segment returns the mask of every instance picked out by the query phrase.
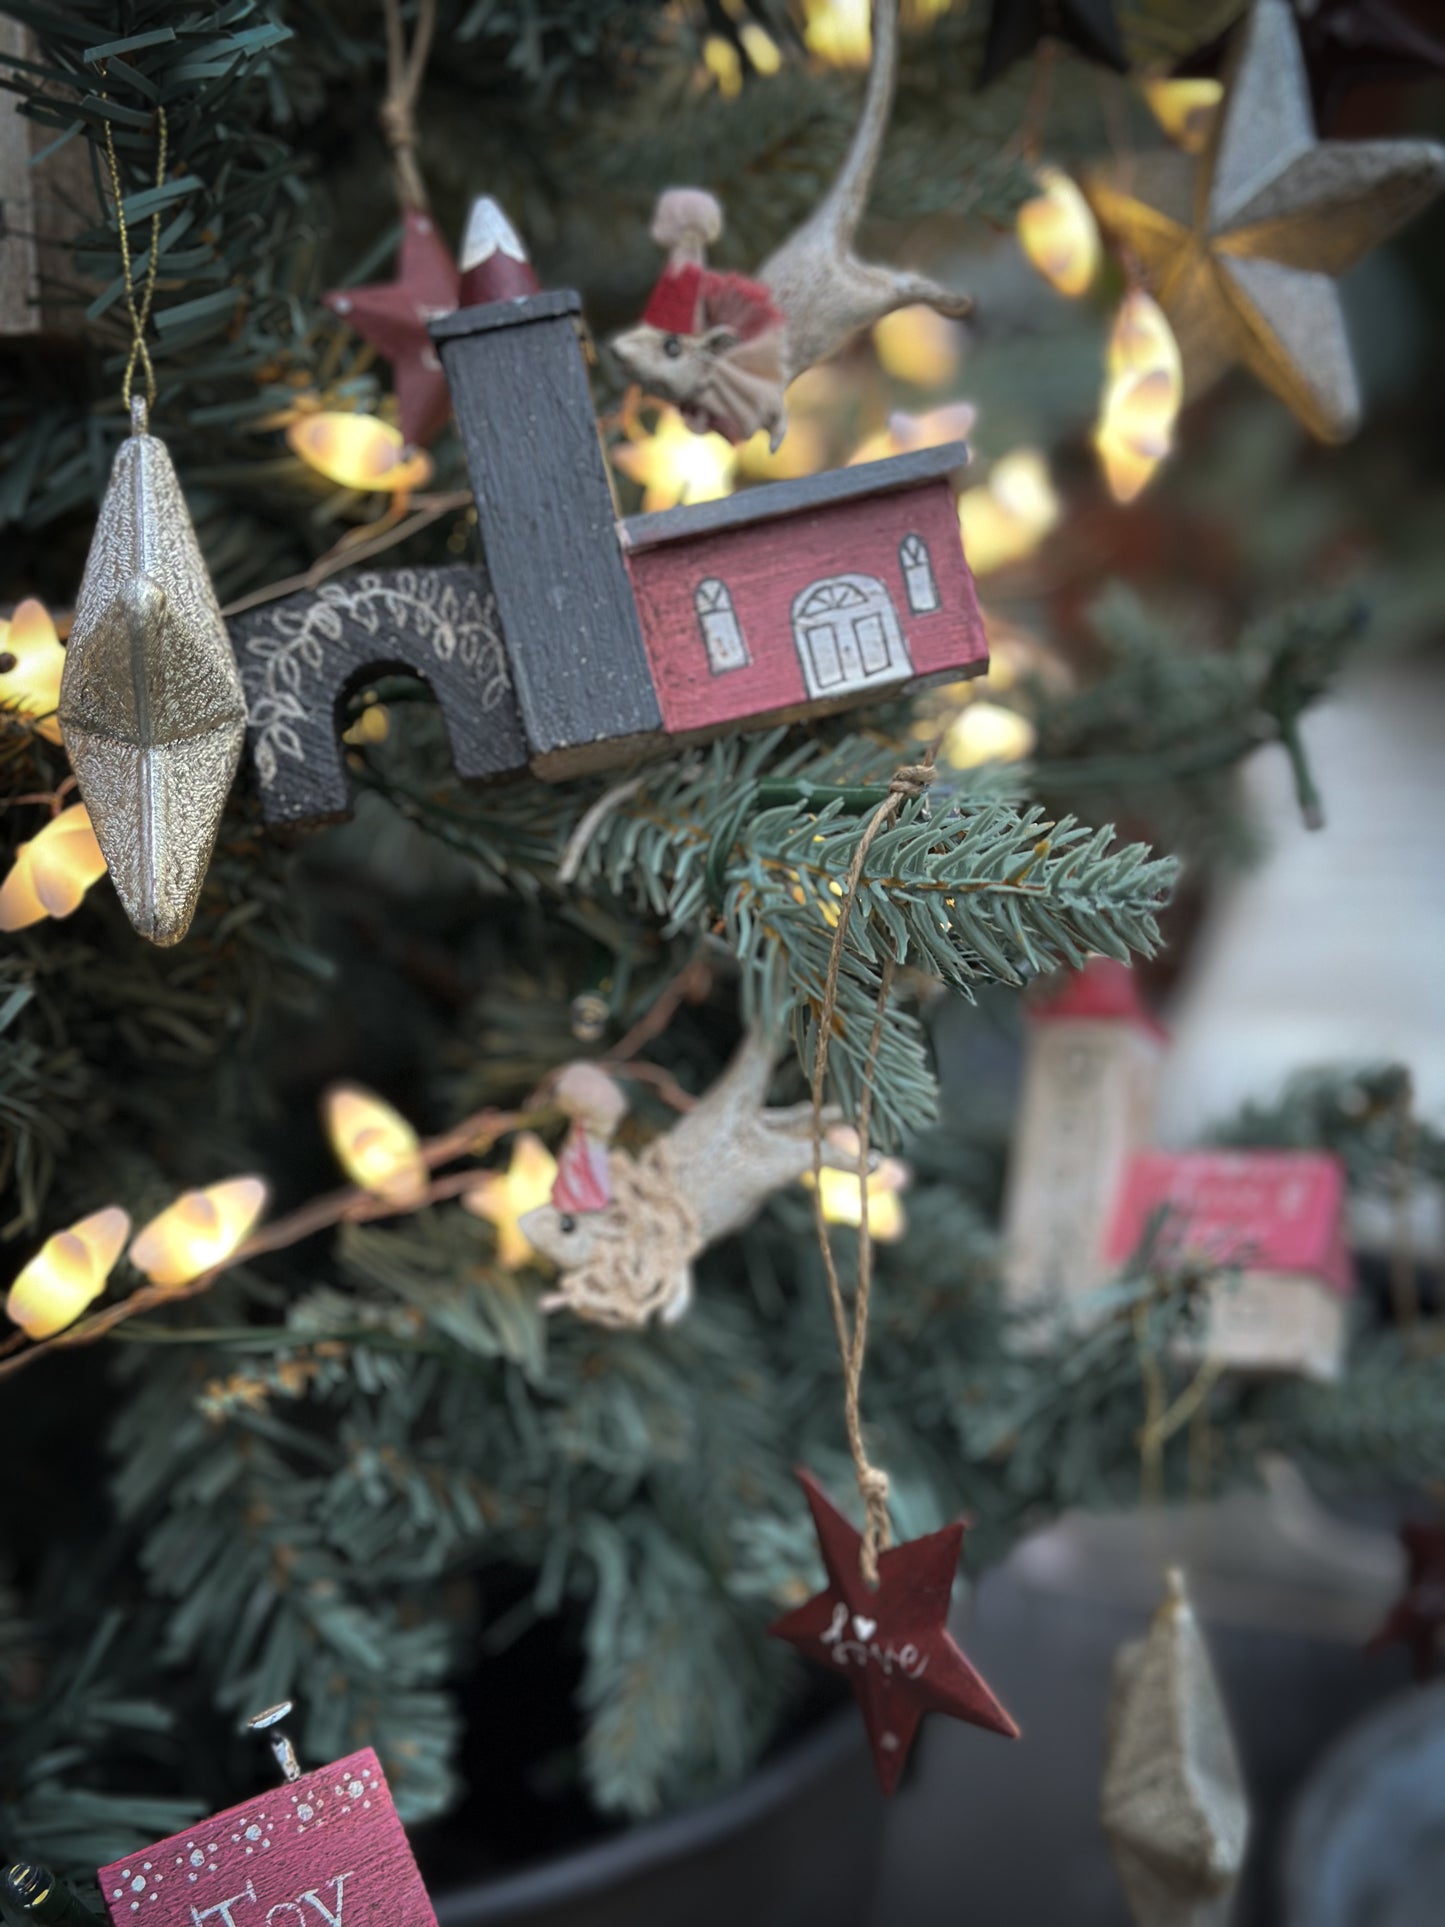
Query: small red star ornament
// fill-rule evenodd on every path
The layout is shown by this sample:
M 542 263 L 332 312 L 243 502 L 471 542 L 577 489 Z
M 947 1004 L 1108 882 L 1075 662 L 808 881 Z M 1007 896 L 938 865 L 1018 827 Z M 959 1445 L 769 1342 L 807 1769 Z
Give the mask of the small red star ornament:
M 1406 1523 L 1399 1534 L 1407 1556 L 1407 1577 L 1403 1592 L 1368 1643 L 1367 1650 L 1376 1652 L 1392 1644 L 1403 1644 L 1410 1650 L 1416 1679 L 1423 1682 L 1431 1678 L 1437 1669 L 1442 1636 L 1445 1632 L 1445 1527 L 1423 1523 Z
M 448 386 L 427 326 L 430 320 L 457 310 L 461 297 L 460 273 L 456 262 L 429 215 L 413 209 L 405 214 L 398 276 L 395 282 L 329 292 L 324 303 L 391 362 L 402 433 L 407 443 L 419 447 L 430 443 L 446 423 L 452 406 Z
M 879 1781 L 886 1796 L 894 1793 L 923 1715 L 932 1710 L 1016 1738 L 1019 1730 L 949 1634 L 946 1623 L 965 1527 L 960 1523 L 880 1553 L 877 1588 L 870 1588 L 860 1567 L 861 1535 L 833 1504 L 811 1473 L 801 1467 L 797 1473 L 812 1513 L 829 1585 L 804 1605 L 776 1621 L 769 1631 L 820 1665 L 846 1673 L 867 1727 Z

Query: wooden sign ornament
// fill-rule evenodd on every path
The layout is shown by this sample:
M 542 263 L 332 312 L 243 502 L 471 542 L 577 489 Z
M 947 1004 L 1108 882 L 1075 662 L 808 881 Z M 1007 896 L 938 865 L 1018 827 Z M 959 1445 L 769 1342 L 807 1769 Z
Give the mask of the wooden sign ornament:
M 312 1773 L 301 1774 L 284 1738 L 276 1750 L 286 1776 L 282 1785 L 100 1869 L 97 1878 L 110 1927 L 436 1927 L 435 1916 L 374 1750 L 365 1748 Z M 254 1730 L 269 1730 L 291 1709 L 283 1705 L 250 1722 Z
M 676 404 L 694 431 L 714 430 L 736 443 L 765 428 L 775 450 L 786 433 L 785 391 L 796 377 L 899 308 L 921 303 L 955 319 L 972 313 L 973 300 L 920 274 L 859 261 L 852 248 L 865 209 L 890 117 L 897 65 L 898 0 L 874 0 L 871 68 L 860 121 L 843 168 L 822 203 L 751 278 L 707 270 L 704 250 L 722 231 L 722 208 L 710 193 L 694 188 L 668 190 L 658 202 L 652 232 L 670 257 L 639 324 L 616 337 L 610 345 L 621 365 L 648 393 Z

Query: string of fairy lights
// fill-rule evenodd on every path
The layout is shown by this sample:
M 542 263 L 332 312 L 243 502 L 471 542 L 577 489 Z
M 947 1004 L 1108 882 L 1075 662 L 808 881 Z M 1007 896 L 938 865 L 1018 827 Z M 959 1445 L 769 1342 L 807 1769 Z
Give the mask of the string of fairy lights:
M 183 1194 L 136 1232 L 122 1207 L 108 1204 L 50 1236 L 14 1280 L 4 1306 L 15 1330 L 0 1352 L 55 1339 L 69 1330 L 107 1289 L 122 1259 L 153 1294 L 185 1290 L 242 1254 L 269 1204 L 263 1179 L 241 1174 Z M 611 423 L 610 459 L 641 488 L 646 510 L 718 498 L 747 483 L 815 473 L 835 456 L 826 429 L 841 375 L 825 365 L 806 374 L 790 391 L 790 433 L 775 454 L 762 435 L 736 449 L 717 435 L 695 435 L 673 409 L 645 410 L 635 395 Z M 1106 485 L 1120 503 L 1135 500 L 1170 454 L 1183 390 L 1178 348 L 1163 313 L 1142 287 L 1131 284 L 1117 310 L 1108 345 L 1095 443 Z M 410 447 L 387 414 L 330 405 L 337 397 L 310 391 L 262 420 L 312 474 L 361 503 L 380 503 L 338 546 L 344 559 L 367 539 L 397 539 L 435 468 L 425 449 Z M 106 869 L 90 820 L 68 777 L 49 795 L 16 799 L 46 807 L 48 820 L 18 850 L 0 886 L 0 932 L 73 915 Z M 980 579 L 1028 559 L 1059 522 L 1063 508 L 1043 452 L 1021 446 L 995 459 L 985 480 L 960 490 L 958 508 L 964 548 Z M 347 1084 L 325 1094 L 323 1123 L 339 1165 L 358 1189 L 399 1211 L 421 1208 L 432 1196 L 425 1148 L 411 1124 L 375 1094 Z M 1057 291 L 1074 300 L 1091 295 L 1106 259 L 1098 225 L 1078 184 L 1056 167 L 1038 167 L 1039 194 L 1019 211 L 1016 235 L 1027 258 Z M 961 766 L 1026 757 L 1034 740 L 1029 720 L 1002 701 L 1012 675 L 1006 637 L 998 636 L 989 684 L 934 694 L 919 726 L 937 741 L 941 760 Z M 33 598 L 0 623 L 0 701 L 15 723 L 56 744 L 64 624 Z M 498 1264 L 515 1269 L 533 1256 L 518 1227 L 522 1215 L 549 1197 L 557 1165 L 536 1130 L 514 1131 L 506 1168 L 477 1170 L 458 1194 L 464 1208 L 493 1227 Z M 872 334 L 882 372 L 922 390 L 944 391 L 958 379 L 962 331 L 927 309 L 890 316 Z M 820 62 L 856 68 L 869 60 L 870 0 L 804 0 L 804 44 Z M 896 414 L 852 450 L 854 462 L 939 444 L 967 434 L 975 411 L 957 400 L 921 414 Z M 1219 100 L 1218 82 L 1140 82 L 1159 124 L 1184 148 L 1197 152 Z M 743 58 L 763 81 L 783 64 L 778 46 L 757 22 L 744 21 L 736 40 L 707 37 L 700 82 L 729 94 L 741 86 Z M 875 1239 L 900 1235 L 907 1167 L 886 1159 L 869 1180 L 869 1215 Z M 825 1216 L 857 1225 L 862 1205 L 856 1175 L 830 1169 L 823 1174 Z M 910 0 L 904 12 L 915 31 L 948 9 L 951 0 Z M 365 713 L 347 740 L 373 742 L 386 732 L 385 712 L 379 705 Z

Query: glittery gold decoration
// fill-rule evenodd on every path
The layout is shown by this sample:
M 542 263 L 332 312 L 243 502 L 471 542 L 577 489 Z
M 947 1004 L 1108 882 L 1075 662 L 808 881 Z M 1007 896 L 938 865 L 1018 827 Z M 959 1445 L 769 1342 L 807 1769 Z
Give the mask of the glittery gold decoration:
M 59 719 L 62 736 L 120 899 L 137 931 L 159 945 L 178 943 L 191 922 L 243 742 L 246 705 L 228 637 L 169 455 L 161 441 L 145 432 L 145 407 L 138 399 L 132 406 L 133 435 L 118 450 L 81 585 L 61 686 Z
M 1232 1736 L 1209 1658 L 1179 1572 L 1169 1572 L 1166 1597 L 1144 1639 L 1126 1644 L 1116 1656 L 1101 1817 L 1136 1927 L 1226 1927 L 1246 1842 L 1248 1809 Z
M 1225 101 L 1199 163 L 1172 149 L 1094 174 L 1084 183 L 1099 218 L 1137 261 L 1178 336 L 1188 394 L 1197 393 L 1234 362 L 1242 362 L 1288 404 L 1312 433 L 1325 440 L 1345 439 L 1360 422 L 1360 397 L 1340 300 L 1332 282 L 1445 189 L 1445 148 L 1423 140 L 1316 141 L 1307 78 L 1288 0 L 1257 0 L 1232 49 Z

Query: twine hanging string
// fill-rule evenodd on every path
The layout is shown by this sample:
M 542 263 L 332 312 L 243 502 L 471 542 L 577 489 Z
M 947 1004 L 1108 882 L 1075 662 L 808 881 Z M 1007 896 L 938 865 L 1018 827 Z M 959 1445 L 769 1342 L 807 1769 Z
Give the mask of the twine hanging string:
M 418 0 L 415 25 L 408 48 L 402 16 L 402 0 L 385 0 L 385 13 L 389 83 L 379 111 L 380 125 L 392 153 L 398 197 L 404 212 L 426 213 L 430 203 L 417 158 L 416 104 L 435 33 L 437 13 L 436 0 Z
M 865 1511 L 859 1566 L 868 1585 L 877 1586 L 879 1553 L 891 1543 L 888 1475 L 869 1460 L 861 1422 L 861 1383 L 866 1351 L 873 1254 L 868 1204 L 869 1146 L 873 1076 L 897 961 L 891 954 L 883 963 L 872 1030 L 867 1045 L 857 1121 L 860 1210 L 857 1289 L 850 1321 L 822 1204 L 823 1113 L 829 1052 L 838 1004 L 838 989 L 847 932 L 869 851 L 879 833 L 893 822 L 904 803 L 923 795 L 935 776 L 930 757 L 925 763 L 899 769 L 866 826 L 848 871 L 833 938 L 820 1008 L 812 1080 L 813 1130 L 813 1212 L 844 1374 L 846 1434 Z
M 124 290 L 133 335 L 122 383 L 122 402 L 134 421 L 132 393 L 135 372 L 138 364 L 144 372 L 147 411 L 155 403 L 157 389 L 155 373 L 145 334 L 151 312 L 156 284 L 162 211 L 158 205 L 153 212 L 147 266 L 143 290 L 137 302 L 122 183 L 113 136 L 112 122 L 106 117 L 104 124 L 106 154 L 115 207 Z M 156 190 L 165 183 L 168 141 L 168 124 L 164 106 L 156 105 L 157 141 Z M 108 100 L 108 95 L 102 90 L 101 100 Z

